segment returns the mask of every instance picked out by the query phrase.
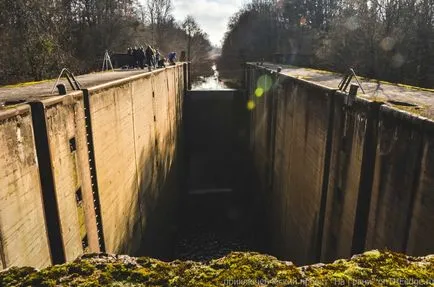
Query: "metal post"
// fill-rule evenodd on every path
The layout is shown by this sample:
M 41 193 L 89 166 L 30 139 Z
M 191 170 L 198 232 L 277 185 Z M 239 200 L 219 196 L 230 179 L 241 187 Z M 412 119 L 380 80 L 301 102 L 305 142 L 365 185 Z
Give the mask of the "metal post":
M 187 63 L 183 63 L 183 72 L 184 88 L 184 94 L 186 93 L 188 86 L 188 81 L 187 76 L 188 78 L 187 71 Z
M 349 108 L 353 104 L 357 95 L 357 93 L 359 86 L 355 84 L 351 84 L 349 93 L 347 98 L 347 102 L 346 104 Z
M 188 62 L 188 90 L 191 90 L 191 62 Z
M 66 95 L 66 86 L 63 84 L 59 84 L 55 87 L 57 87 L 59 95 Z

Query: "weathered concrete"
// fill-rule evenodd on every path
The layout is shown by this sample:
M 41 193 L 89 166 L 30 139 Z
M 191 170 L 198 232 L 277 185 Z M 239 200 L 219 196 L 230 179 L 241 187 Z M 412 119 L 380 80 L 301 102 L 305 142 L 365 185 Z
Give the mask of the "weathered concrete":
M 144 76 L 136 76 L 134 80 L 121 81 L 100 86 L 89 89 L 92 124 L 98 185 L 100 192 L 101 208 L 106 247 L 107 252 L 124 253 L 132 254 L 137 251 L 140 245 L 142 230 L 146 224 L 146 217 L 152 210 L 158 197 L 158 192 L 164 183 L 174 155 L 175 138 L 171 133 L 171 123 L 175 123 L 175 99 L 181 95 L 179 91 L 170 88 L 175 86 L 175 76 L 181 77 L 181 65 L 167 70 L 163 70 Z M 122 196 L 118 193 L 122 191 Z
M 97 252 L 104 249 L 109 252 L 135 254 L 139 247 L 147 226 L 147 218 L 152 214 L 161 192 L 170 181 L 177 181 L 177 174 L 171 173 L 180 128 L 182 97 L 184 89 L 184 77 L 182 64 L 149 73 L 134 71 L 134 76 L 114 81 L 63 96 L 51 97 L 38 97 L 48 89 L 49 84 L 42 84 L 32 95 L 32 108 L 39 113 L 32 116 L 28 105 L 23 104 L 0 111 L 0 184 L 1 188 L 0 207 L 0 251 L 2 268 L 18 265 L 41 267 L 64 260 L 71 261 L 84 252 Z M 93 76 L 83 77 L 92 83 L 124 77 L 128 72 L 102 73 L 102 78 L 97 79 Z M 30 99 L 25 94 L 29 88 L 9 88 L 18 90 L 8 98 Z M 32 128 L 35 123 L 39 126 L 37 132 Z M 39 139 L 35 144 L 34 135 Z
M 357 96 L 366 98 L 373 101 L 382 102 L 386 105 L 393 106 L 402 110 L 407 110 L 413 113 L 426 117 L 434 119 L 434 96 L 433 98 L 434 89 L 429 89 L 409 86 L 400 84 L 390 83 L 373 79 L 364 78 L 359 76 L 358 78 L 365 92 L 364 94 L 360 88 Z M 341 74 L 325 71 L 286 65 L 281 65 L 281 75 L 285 75 L 293 78 L 302 79 L 316 84 L 334 89 L 338 89 L 338 85 L 343 77 Z M 277 70 L 277 65 L 273 64 L 265 63 L 263 67 L 273 70 Z M 357 84 L 357 81 L 353 78 L 351 83 Z
M 59 210 L 61 229 L 67 261 L 71 261 L 84 252 L 81 240 L 87 240 L 88 251 L 95 252 L 99 250 L 91 184 L 85 123 L 83 96 L 81 92 L 77 92 L 64 97 L 43 100 L 47 122 L 47 127 L 50 149 L 50 154 L 53 171 L 54 182 Z M 81 201 L 77 197 L 77 192 L 81 193 Z
M 271 195 L 270 205 L 273 228 L 275 253 L 300 264 L 312 263 L 314 259 L 329 261 L 363 251 L 367 248 L 389 248 L 393 250 L 418 255 L 434 252 L 434 245 L 430 239 L 433 225 L 430 190 L 432 190 L 433 177 L 432 144 L 434 123 L 431 119 L 433 114 L 433 91 L 361 79 L 366 95 L 359 90 L 356 99 L 336 90 L 342 76 L 333 73 L 293 67 L 283 67 L 282 73 L 276 73 L 276 65 L 266 64 L 262 67 L 247 65 L 246 82 L 249 95 L 256 104 L 252 113 L 251 138 L 251 148 L 256 159 L 256 167 L 267 194 Z M 254 96 L 258 78 L 266 73 L 273 81 L 272 89 L 260 97 Z
M 300 264 L 332 260 L 373 248 L 386 248 L 415 255 L 434 253 L 434 245 L 430 237 L 434 232 L 432 191 L 434 179 L 432 101 L 432 91 L 379 83 L 362 82 L 367 94 L 358 93 L 356 99 L 336 89 L 339 79 L 338 75 L 306 69 L 288 68 L 279 73 L 250 65 L 246 73 L 246 86 L 250 102 L 238 101 L 236 96 L 209 92 L 209 99 L 193 92 L 188 94 L 185 110 L 189 115 L 184 119 L 194 127 L 187 136 L 192 166 L 196 172 L 187 189 L 226 188 L 222 184 L 233 185 L 244 153 L 239 152 L 247 135 L 243 110 L 252 109 L 250 120 L 250 146 L 260 188 L 264 191 L 260 196 L 268 205 L 273 253 Z M 71 260 L 83 252 L 94 251 L 135 254 L 146 236 L 150 220 L 163 193 L 170 198 L 167 186 L 178 186 L 174 166 L 180 135 L 186 67 L 177 66 L 114 81 L 60 97 L 38 98 L 29 105 L 23 104 L 0 111 L 0 257 L 3 268 L 16 264 L 41 267 L 60 260 Z M 269 74 L 270 89 L 256 91 L 258 77 Z M 223 169 L 221 173 L 213 173 L 216 167 Z M 88 248 L 82 245 L 87 237 Z
M 1 267 L 4 268 L 15 265 L 29 265 L 37 267 L 44 267 L 51 264 L 50 253 L 44 220 L 44 215 L 37 159 L 33 134 L 32 117 L 29 105 L 22 105 L 5 111 L 0 111 L 0 245 Z
M 319 241 L 319 230 L 322 219 L 321 207 L 324 176 L 328 176 L 324 172 L 327 153 L 327 133 L 330 115 L 331 99 L 328 95 L 329 91 L 320 87 L 310 86 L 298 81 L 289 81 L 284 83 L 282 91 L 288 91 L 282 94 L 276 94 L 277 99 L 277 113 L 272 110 L 268 112 L 277 114 L 275 140 L 275 161 L 272 167 L 273 173 L 273 189 L 274 201 L 280 211 L 277 216 L 280 223 L 280 231 L 277 252 L 297 262 L 315 262 L 317 245 Z M 293 248 L 286 242 L 300 242 L 297 248 Z
M 388 107 L 381 107 L 379 122 L 379 137 L 377 147 L 377 155 L 375 161 L 375 173 L 371 204 L 367 242 L 367 249 L 371 246 L 387 247 L 393 250 L 399 250 L 406 251 L 409 237 L 421 236 L 421 231 L 416 231 L 418 235 L 411 233 L 411 221 L 425 221 L 424 216 L 429 220 L 432 212 L 420 213 L 420 194 L 426 186 L 420 174 L 433 167 L 427 165 L 429 158 L 425 158 L 429 144 L 433 136 L 425 132 L 431 130 L 433 123 L 413 115 Z M 429 241 L 429 228 L 426 235 L 418 241 L 423 250 L 432 252 L 434 248 Z M 415 197 L 419 195 L 418 206 L 414 211 Z M 433 173 L 424 179 L 432 180 Z M 413 246 L 409 251 L 418 250 Z
M 0 103 L 6 101 L 39 99 L 42 97 L 48 97 L 58 95 L 56 87 L 51 95 L 51 91 L 57 79 L 52 79 L 39 82 L 32 82 L 0 87 Z M 76 76 L 76 78 L 82 86 L 82 88 L 86 88 L 105 83 L 114 81 L 136 75 L 148 73 L 147 71 L 138 69 L 140 70 L 119 70 L 104 72 L 99 72 Z M 66 79 L 62 78 L 59 82 L 65 85 L 68 92 L 72 92 L 72 89 Z
M 425 254 L 432 253 L 434 249 L 430 238 L 433 238 L 434 234 L 434 214 L 432 209 L 434 205 L 434 196 L 433 192 L 434 180 L 434 134 L 432 128 L 424 130 L 422 158 L 420 168 L 420 173 L 418 177 L 417 189 L 414 198 L 413 208 L 411 218 L 409 234 L 406 248 L 406 252 L 413 254 Z
M 369 173 L 374 159 L 371 151 L 375 148 L 372 142 L 376 140 L 376 132 L 374 128 L 377 124 L 378 105 L 362 98 L 356 98 L 354 103 L 347 104 L 348 97 L 343 93 L 335 93 L 333 109 L 334 114 L 333 129 L 331 139 L 331 147 L 330 170 L 324 224 L 324 231 L 322 243 L 322 260 L 331 261 L 337 258 L 349 256 L 354 253 L 354 249 L 359 248 L 364 249 L 360 242 L 353 242 L 353 238 L 361 236 L 357 232 L 363 232 L 366 227 L 362 227 L 363 222 L 356 223 L 360 216 L 367 216 L 362 212 L 367 212 L 368 206 L 363 206 L 364 197 L 369 196 L 369 186 L 365 186 L 373 172 Z M 363 172 L 364 165 L 368 165 L 367 174 Z M 367 149 L 367 145 L 371 150 Z

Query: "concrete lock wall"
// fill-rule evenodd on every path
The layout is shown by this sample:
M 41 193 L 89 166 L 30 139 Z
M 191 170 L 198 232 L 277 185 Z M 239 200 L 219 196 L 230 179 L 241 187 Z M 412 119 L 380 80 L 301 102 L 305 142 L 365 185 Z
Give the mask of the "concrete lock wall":
M 51 262 L 43 210 L 41 188 L 39 180 L 39 174 L 33 130 L 31 109 L 29 105 L 20 105 L 19 107 L 13 108 L 0 112 L 0 221 L 0 252 L 2 269 L 15 265 L 31 265 L 39 268 L 48 266 Z
M 106 248 L 107 252 L 124 253 L 134 253 L 140 247 L 141 235 L 146 225 L 146 216 L 152 209 L 158 196 L 158 192 L 165 181 L 174 156 L 176 137 L 176 130 L 175 125 L 179 116 L 179 107 L 177 115 L 177 108 L 181 94 L 179 83 L 183 83 L 181 66 L 165 70 L 150 74 L 144 78 L 139 78 L 133 81 L 122 81 L 89 89 L 90 103 L 96 166 Z
M 434 230 L 432 185 L 433 181 L 433 132 L 434 122 L 386 105 L 357 97 L 353 100 L 346 94 L 303 80 L 275 73 L 267 69 L 251 65 L 247 67 L 246 88 L 255 106 L 251 114 L 251 146 L 259 178 L 265 183 L 272 229 L 273 253 L 298 264 L 306 264 L 321 261 L 328 262 L 373 248 L 385 248 L 414 255 L 424 255 L 434 252 L 434 244 L 431 238 Z M 273 79 L 273 87 L 261 97 L 254 96 L 258 78 L 266 73 Z
M 0 111 L 0 195 L 0 255 L 2 268 L 27 265 L 40 268 L 55 263 L 74 260 L 81 253 L 102 251 L 133 254 L 138 251 L 147 223 L 147 217 L 152 213 L 161 191 L 168 181 L 175 181 L 174 174 L 169 177 L 176 151 L 175 147 L 180 129 L 182 97 L 184 90 L 184 77 L 182 64 L 159 71 L 140 75 L 71 93 L 66 96 L 52 97 Z
M 279 90 L 273 93 L 276 111 L 270 110 L 269 114 L 276 114 L 276 119 L 270 121 L 275 127 L 275 133 L 269 137 L 275 141 L 268 144 L 274 147 L 274 158 L 270 168 L 273 174 L 269 177 L 272 181 L 272 204 L 277 211 L 273 218 L 277 218 L 278 226 L 275 232 L 276 242 L 276 252 L 297 262 L 313 262 L 317 260 L 315 253 L 318 247 L 320 226 L 323 215 L 321 207 L 322 201 L 324 174 L 327 150 L 327 130 L 329 121 L 331 101 L 327 95 L 330 91 L 321 87 L 316 87 L 299 81 L 287 80 L 281 84 L 282 86 Z M 296 248 L 292 248 L 288 242 L 301 242 Z M 270 147 L 267 151 L 269 155 L 273 154 Z M 277 82 L 283 79 L 276 79 Z
M 372 165 L 375 154 L 376 129 L 379 105 L 362 98 L 356 98 L 353 103 L 347 104 L 348 96 L 340 92 L 336 92 L 333 99 L 333 119 L 331 135 L 331 146 L 330 169 L 324 220 L 324 230 L 322 242 L 322 251 L 321 258 L 326 261 L 331 261 L 337 258 L 347 257 L 355 253 L 363 251 L 367 213 L 370 205 L 365 202 L 369 199 L 369 193 L 373 172 Z
M 65 260 L 70 262 L 85 251 L 95 252 L 99 251 L 97 230 L 93 200 L 88 154 L 83 95 L 81 91 L 61 98 L 52 98 L 42 101 L 44 106 L 50 152 L 50 159 L 53 171 L 53 179 L 60 221 L 60 230 L 65 251 Z
M 398 110 L 390 107 L 382 106 L 380 110 L 379 123 L 379 132 L 375 162 L 375 172 L 370 209 L 370 214 L 368 230 L 367 247 L 376 246 L 386 247 L 395 250 L 402 250 L 417 255 L 432 253 L 434 249 L 430 235 L 433 234 L 432 207 L 428 199 L 432 196 L 432 181 L 434 177 L 432 156 L 433 122 Z

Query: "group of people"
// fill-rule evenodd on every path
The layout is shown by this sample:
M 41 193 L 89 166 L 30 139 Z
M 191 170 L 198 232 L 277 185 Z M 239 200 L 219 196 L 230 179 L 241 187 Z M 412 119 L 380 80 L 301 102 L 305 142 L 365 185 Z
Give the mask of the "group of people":
M 127 48 L 127 54 L 133 57 L 134 59 L 133 63 L 132 68 L 137 68 L 139 67 L 143 69 L 146 65 L 150 71 L 153 68 L 161 68 L 165 67 L 166 63 L 166 58 L 162 56 L 158 49 L 154 49 L 152 46 L 148 45 L 145 50 L 143 46 L 131 48 Z M 168 54 L 167 59 L 170 65 L 174 65 L 176 61 L 176 52 L 172 52 Z

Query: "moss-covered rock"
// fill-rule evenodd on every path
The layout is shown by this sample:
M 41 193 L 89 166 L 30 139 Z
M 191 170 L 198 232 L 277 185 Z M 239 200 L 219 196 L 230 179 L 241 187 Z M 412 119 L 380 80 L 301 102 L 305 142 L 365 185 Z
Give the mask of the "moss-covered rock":
M 330 264 L 319 264 L 301 267 L 297 267 L 289 262 L 280 261 L 271 256 L 253 253 L 234 252 L 222 258 L 205 263 L 186 261 L 163 262 L 155 259 L 145 257 L 137 258 L 122 255 L 96 254 L 87 254 L 70 263 L 54 266 L 38 271 L 32 268 L 26 267 L 19 268 L 14 267 L 0 273 L 0 286 L 146 286 L 191 287 L 232 286 L 434 286 L 434 256 L 420 257 L 411 257 L 387 251 L 372 250 L 355 256 L 348 260 L 338 260 Z

